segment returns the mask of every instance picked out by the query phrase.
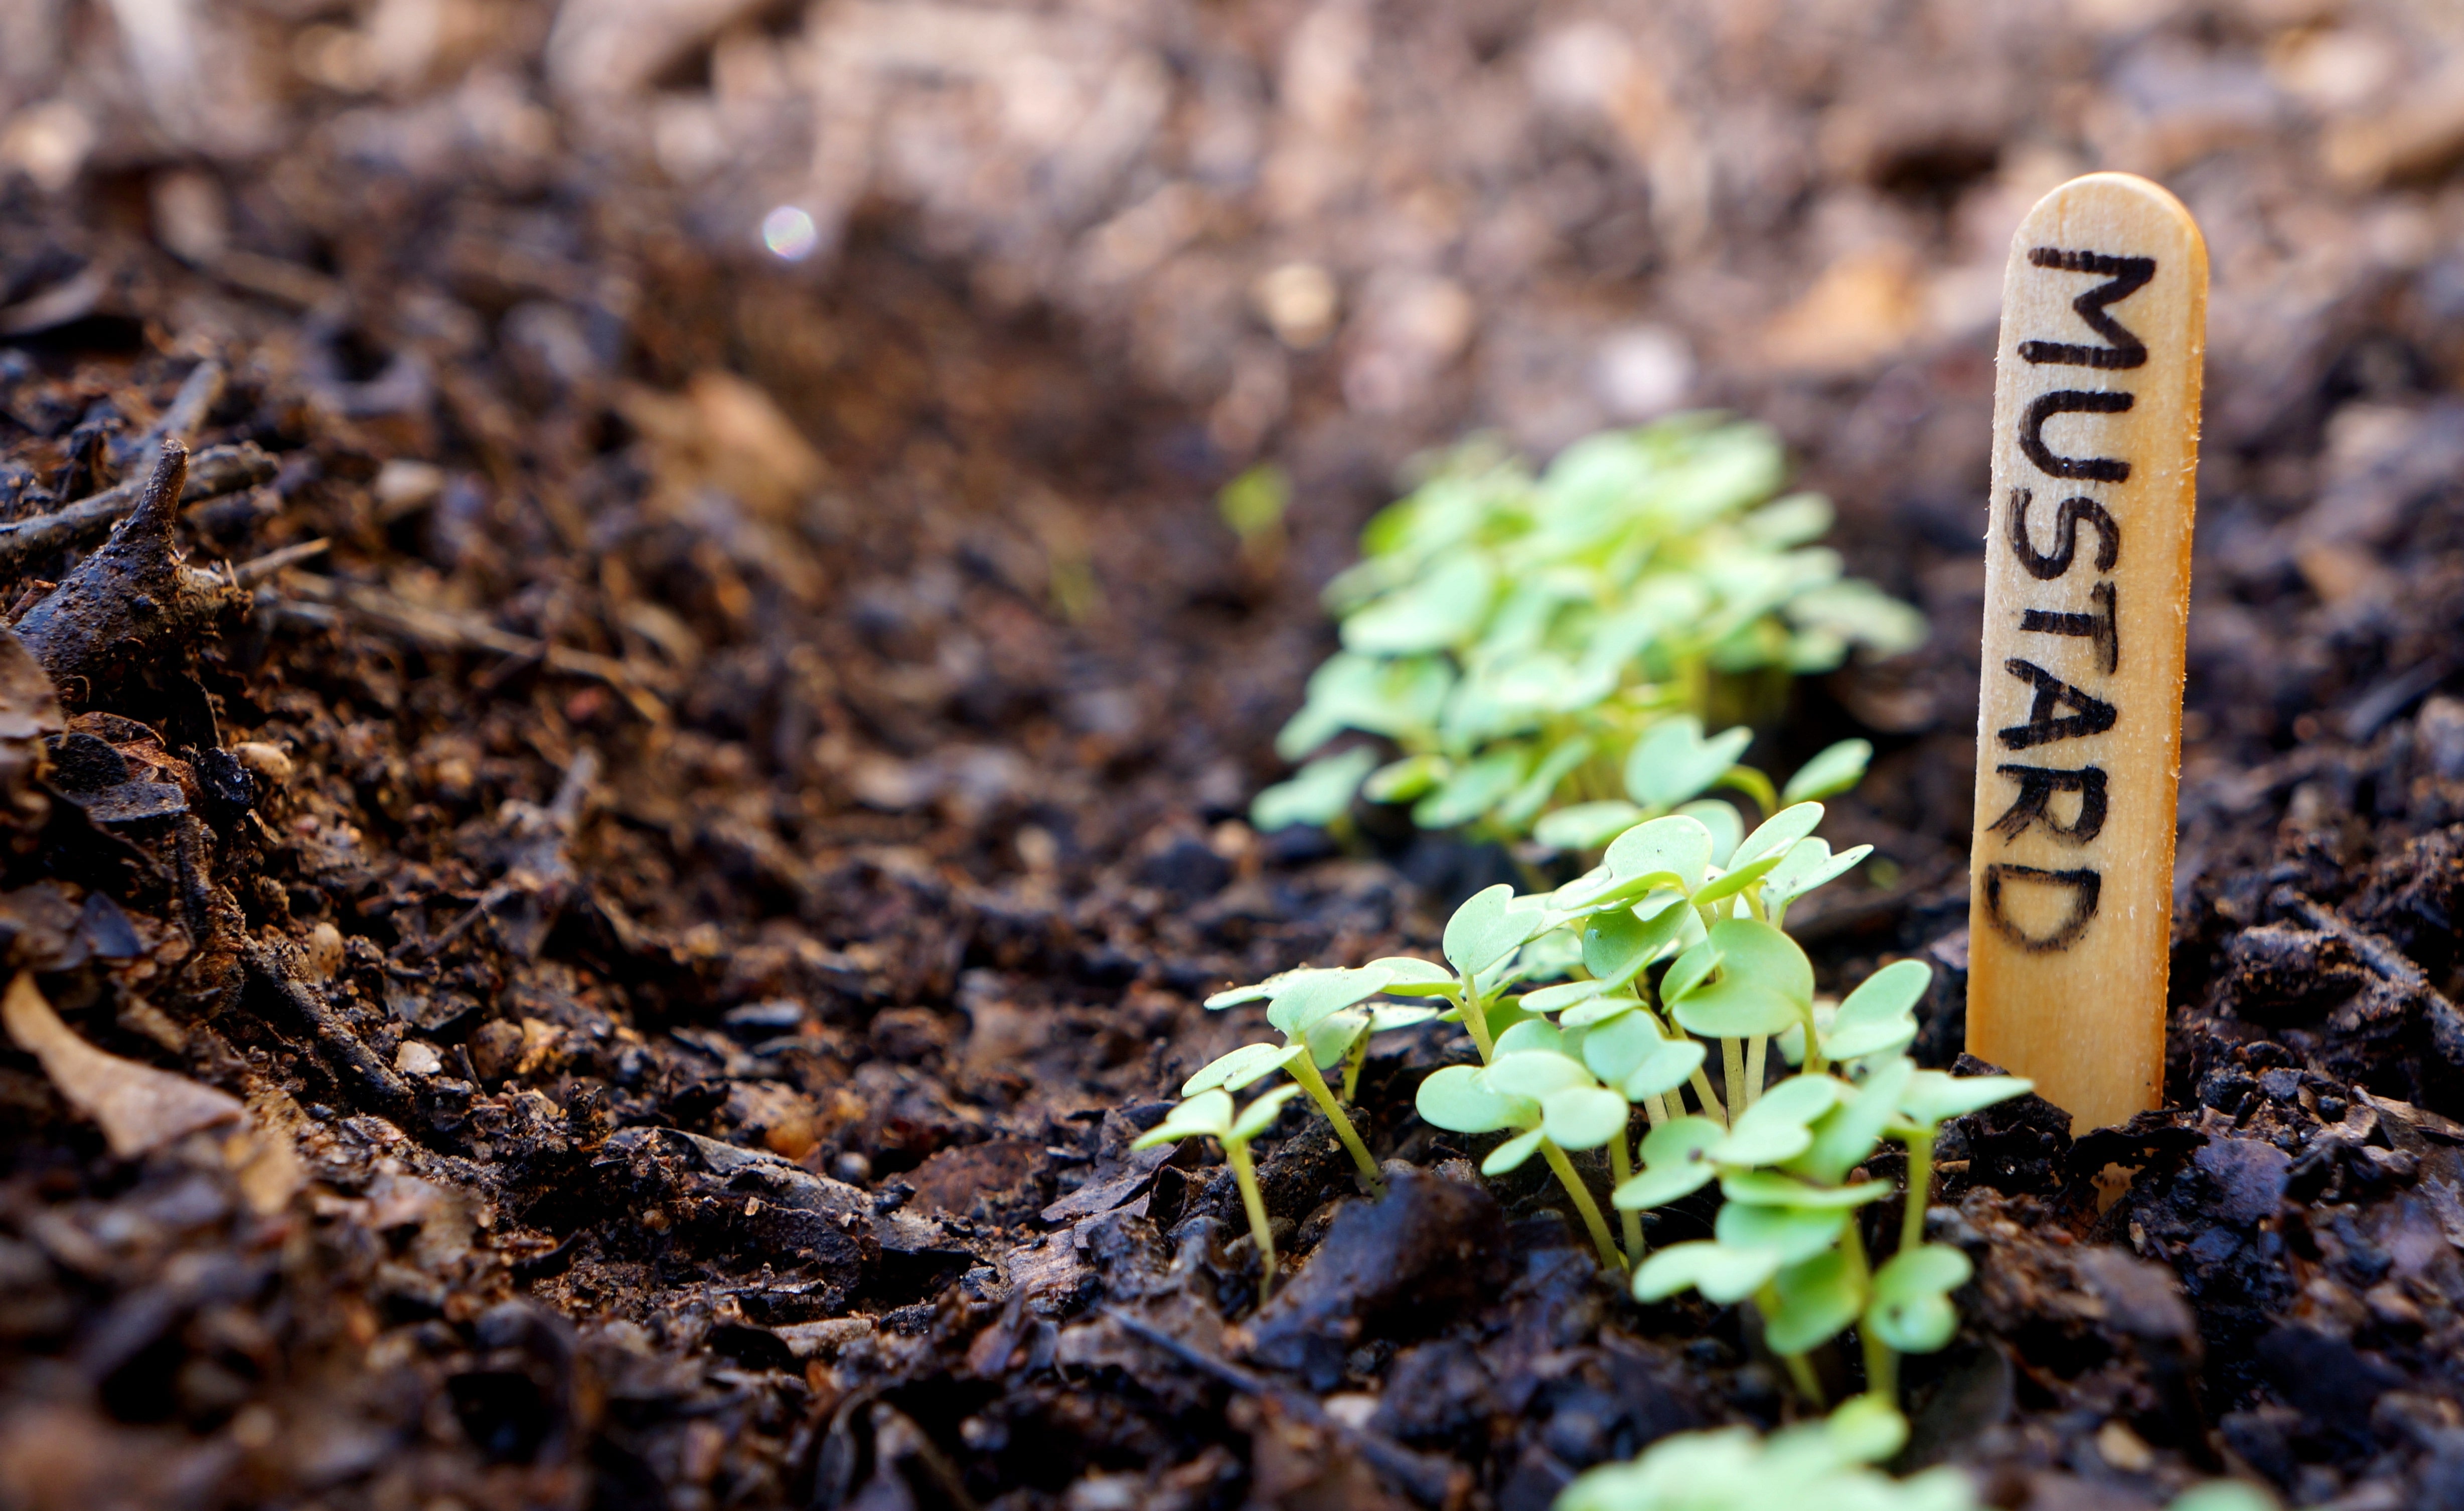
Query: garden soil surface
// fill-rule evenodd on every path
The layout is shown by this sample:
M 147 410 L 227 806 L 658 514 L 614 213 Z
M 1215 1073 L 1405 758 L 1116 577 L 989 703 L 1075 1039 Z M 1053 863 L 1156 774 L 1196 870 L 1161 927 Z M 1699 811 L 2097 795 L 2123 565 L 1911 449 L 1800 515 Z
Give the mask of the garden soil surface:
M 1313 596 L 1418 451 L 1480 427 L 1541 454 L 1591 427 L 1690 404 L 1767 417 L 1840 510 L 1844 555 L 1932 620 L 1925 650 L 1805 683 L 1751 757 L 1778 771 L 1852 734 L 1881 754 L 1826 832 L 1877 857 L 1801 913 L 1826 991 L 1908 955 L 1934 966 L 1922 1055 L 1958 1059 L 1993 304 L 2009 228 L 2043 188 L 2095 164 L 2162 176 L 2203 220 L 2216 266 L 2164 1110 L 2091 1132 L 2030 1099 L 1947 1129 L 1929 1222 L 1977 1261 L 1955 1344 L 1909 1366 L 1910 1464 L 1963 1464 L 1998 1507 L 2145 1507 L 2226 1472 L 2350 1511 L 2464 1506 L 2464 145 L 2453 16 L 2383 3 L 1972 5 L 947 4 L 33 4 L 0 24 L 0 801 L 10 1045 L 0 1051 L 0 1503 L 14 1507 L 1544 1507 L 1573 1474 L 1684 1429 L 1803 1414 L 1739 1310 L 1628 1300 L 1532 1173 L 1481 1182 L 1482 1145 L 1416 1121 L 1416 1083 L 1466 1051 L 1435 1029 L 1380 1040 L 1357 1114 L 1392 1179 L 1373 1202 L 1320 1121 L 1289 1111 L 1261 1163 L 1289 1278 L 1264 1306 L 1236 1193 L 1212 1149 L 1132 1150 L 1186 1073 L 1258 1027 L 1201 999 L 1282 968 L 1431 949 L 1447 908 L 1512 862 L 1369 812 L 1349 843 L 1245 826 L 1278 728 L 1333 639 Z M 1260 459 L 1293 479 L 1286 533 L 1242 545 L 1215 514 L 1215 490 Z M 1656 1215 L 1656 1243 L 1700 1233 L 1703 1211 Z

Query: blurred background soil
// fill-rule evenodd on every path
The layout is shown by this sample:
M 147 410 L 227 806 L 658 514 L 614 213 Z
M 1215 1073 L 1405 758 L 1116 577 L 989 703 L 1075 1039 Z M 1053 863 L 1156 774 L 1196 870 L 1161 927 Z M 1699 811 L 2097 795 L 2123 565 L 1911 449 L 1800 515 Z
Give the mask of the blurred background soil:
M 1225 982 L 1417 946 L 1494 859 L 1375 824 L 1357 853 L 1241 820 L 1330 632 L 1313 596 L 1420 451 L 1479 430 L 1542 456 L 1590 429 L 1708 405 L 1771 421 L 1840 512 L 1849 563 L 1928 613 L 1927 649 L 1808 684 L 1756 754 L 1776 769 L 1851 733 L 1883 751 L 1829 832 L 1880 855 L 1805 923 L 1827 987 L 1901 953 L 1937 966 L 1927 1053 L 1957 1054 L 1993 326 L 2009 233 L 2038 194 L 2093 167 L 2158 177 L 2199 217 L 2214 272 L 2186 747 L 2169 1111 L 2071 1144 L 2042 1106 L 1954 1131 L 1942 1196 L 1981 1268 L 1963 1342 L 1916 1375 L 1917 1456 L 1969 1464 L 2000 1506 L 2151 1505 L 2200 1474 L 2254 1472 L 2303 1505 L 2464 1507 L 2464 1045 L 2454 919 L 2464 843 L 2464 12 L 2431 0 L 1594 4 L 837 0 L 11 0 L 0 8 L 0 530 L 144 474 L 167 436 L 221 466 L 178 540 L 236 600 L 202 633 L 162 633 L 66 686 L 49 784 L 12 792 L 0 929 L 65 1022 L 96 1046 L 246 1104 L 202 1130 L 163 1114 L 106 1139 L 33 1045 L 0 1052 L 0 1504 L 49 1507 L 1543 1505 L 1571 1473 L 1687 1425 L 1781 1418 L 1783 1392 L 1732 1316 L 1617 1301 L 1531 1186 L 1471 1193 L 1409 1106 L 1437 1038 L 1374 1061 L 1363 1095 L 1378 1151 L 1437 1170 L 1373 1210 L 1297 1115 L 1265 1172 L 1304 1278 L 1259 1317 L 1213 1155 L 1132 1156 L 1181 1077 L 1240 1035 L 1196 1003 Z M 1213 496 L 1262 459 L 1293 479 L 1285 549 L 1242 553 Z M 75 550 L 9 546 L 12 620 L 77 566 Z M 2091 1182 L 2110 1163 L 2141 1173 L 2109 1208 Z M 1477 1254 L 1465 1290 L 1434 1255 Z

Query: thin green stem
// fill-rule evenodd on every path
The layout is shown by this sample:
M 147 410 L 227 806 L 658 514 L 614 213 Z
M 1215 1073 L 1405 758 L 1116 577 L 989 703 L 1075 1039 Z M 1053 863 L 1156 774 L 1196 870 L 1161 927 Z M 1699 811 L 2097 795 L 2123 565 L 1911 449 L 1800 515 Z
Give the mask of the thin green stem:
M 1485 1066 L 1494 1059 L 1494 1045 L 1485 1021 L 1485 1005 L 1474 979 L 1466 978 L 1458 998 L 1463 1026 L 1473 1041 Z
M 1276 1258 L 1270 1225 L 1245 1140 L 1224 1140 L 1223 1148 L 1242 1195 L 1253 1240 L 1261 1256 L 1262 1273 L 1259 1298 L 1262 1303 L 1270 1291 L 1276 1273 Z
M 1806 1355 L 1802 1353 L 1778 1354 L 1798 1393 L 1817 1411 L 1827 1410 L 1826 1397 Z M 1755 1293 L 1754 1304 L 1766 1323 L 1780 1312 L 1782 1306 L 1775 1283 L 1768 1281 Z
M 1289 1070 L 1330 1121 L 1342 1144 L 1353 1158 L 1371 1193 L 1382 1197 L 1385 1187 L 1376 1165 L 1341 1106 L 1335 1099 L 1309 1054 L 1305 1052 L 1291 1060 Z
M 1656 1095 L 1645 1099 L 1642 1105 L 1651 1128 L 1655 1129 L 1662 1126 L 1670 1118 L 1664 1095 Z
M 1802 1354 L 1790 1354 L 1780 1356 L 1797 1391 L 1817 1411 L 1827 1411 L 1826 1397 L 1806 1355 Z
M 1622 1273 L 1624 1266 L 1602 1213 L 1563 1150 L 1545 1137 L 1540 1142 L 1540 1151 L 1559 1179 L 1577 1210 L 1592 1238 L 1604 1268 Z
M 1347 1104 L 1356 1104 L 1357 1084 L 1368 1054 L 1371 1034 L 1364 1028 L 1348 1051 L 1344 1063 L 1342 1089 L 1342 1100 Z
M 1745 1075 L 1744 1045 L 1740 1039 L 1725 1038 L 1720 1040 L 1727 1106 L 1739 1114 L 1751 1105 Z
M 1749 1106 L 1760 1099 L 1765 1086 L 1769 1036 L 1758 1035 L 1748 1040 L 1745 1076 Z
M 1690 1084 L 1696 1095 L 1703 1113 L 1725 1128 L 1729 1122 L 1727 1110 L 1716 1094 L 1705 1070 L 1699 1065 L 1691 1072 Z
M 1620 1209 L 1620 1226 L 1628 1268 L 1639 1265 L 1645 1253 L 1642 1214 L 1639 1210 Z M 1608 1144 L 1615 1186 L 1623 1186 L 1633 1172 L 1626 1148 L 1625 1130 L 1620 1129 Z
M 1925 1242 L 1925 1217 L 1930 1198 L 1935 1129 L 1930 1127 L 1907 1136 L 1903 1140 L 1907 1152 L 1907 1175 L 1906 1199 L 1899 1253 L 1912 1253 Z
M 1737 765 L 1723 775 L 1718 783 L 1747 794 L 1758 806 L 1762 817 L 1767 819 L 1778 810 L 1780 801 L 1778 791 L 1768 776 L 1755 768 Z
M 1819 1075 L 1827 1072 L 1829 1062 L 1820 1044 L 1812 1006 L 1808 1004 L 1802 1013 L 1802 1027 L 1805 1048 L 1804 1068 L 1807 1074 Z
M 1873 1328 L 1861 1321 L 1862 1304 L 1858 1329 L 1866 1370 L 1868 1391 L 1891 1403 L 1897 1403 L 1897 1355 Z M 1843 1229 L 1841 1244 L 1859 1296 L 1869 1302 L 1872 1295 L 1872 1269 L 1861 1237 L 1860 1225 L 1853 1214 Z

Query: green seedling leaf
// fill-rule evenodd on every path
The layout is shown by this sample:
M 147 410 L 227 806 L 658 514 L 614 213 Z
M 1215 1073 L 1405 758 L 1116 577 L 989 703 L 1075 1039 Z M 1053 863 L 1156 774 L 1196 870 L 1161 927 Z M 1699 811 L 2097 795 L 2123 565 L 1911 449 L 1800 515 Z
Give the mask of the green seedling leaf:
M 1527 753 L 1516 747 L 1495 750 L 1453 771 L 1437 789 L 1420 799 L 1413 808 L 1414 822 L 1422 829 L 1453 828 L 1483 817 L 1506 799 L 1523 777 Z
M 1603 991 L 1624 987 L 1674 944 L 1683 930 L 1687 909 L 1683 899 L 1672 899 L 1648 918 L 1638 917 L 1631 909 L 1617 909 L 1592 918 L 1582 933 L 1582 962 Z
M 1489 969 L 1548 925 L 1547 915 L 1537 910 L 1517 910 L 1509 908 L 1515 893 L 1510 886 L 1500 883 L 1475 894 L 1457 909 L 1444 930 L 1442 948 L 1447 959 L 1465 979 Z
M 1825 1056 L 1843 1062 L 1878 1054 L 1898 1053 L 1911 1044 L 1919 1029 L 1912 1011 L 1931 981 L 1931 968 L 1919 960 L 1901 960 L 1875 972 L 1842 1001 L 1819 1040 Z
M 1749 1169 L 1787 1161 L 1809 1149 L 1815 1140 L 1808 1125 L 1833 1108 L 1844 1085 L 1831 1077 L 1798 1075 L 1772 1087 L 1736 1118 L 1727 1139 L 1710 1152 L 1717 1164 Z
M 1813 988 L 1812 967 L 1801 950 L 1778 929 L 1752 919 L 1724 919 L 1709 930 L 1705 942 L 1721 955 L 1718 980 L 1675 994 L 1662 984 L 1662 994 L 1678 1022 L 1691 1032 L 1712 1038 L 1742 1038 L 1781 1033 L 1810 1010 Z
M 1648 1013 L 1629 1012 L 1586 1030 L 1579 1052 L 1586 1066 L 1604 1083 L 1617 1084 L 1634 1073 L 1653 1052 L 1667 1041 L 1657 1021 Z
M 1559 1016 L 1560 1026 L 1568 1031 L 1588 1030 L 1614 1020 L 1640 1007 L 1640 999 L 1630 993 L 1617 993 L 1590 998 L 1563 1011 Z
M 1578 1150 L 1598 1148 L 1623 1135 L 1631 1112 L 1626 1100 L 1616 1091 L 1594 1085 L 1574 1085 L 1542 1098 L 1543 1130 L 1547 1137 L 1562 1149 Z
M 1863 777 L 1873 754 L 1873 745 L 1862 739 L 1847 739 L 1827 747 L 1798 769 L 1782 789 L 1782 801 L 1793 804 L 1833 796 L 1854 787 Z
M 1713 865 L 1726 866 L 1745 833 L 1742 818 L 1730 803 L 1717 799 L 1702 799 L 1681 805 L 1675 816 L 1691 818 L 1704 824 L 1712 836 L 1710 861 Z
M 1627 830 L 1611 843 L 1602 860 L 1620 889 L 1666 887 L 1688 892 L 1699 886 L 1711 860 L 1714 837 L 1698 818 L 1672 814 Z
M 1562 978 L 1580 966 L 1580 941 L 1575 930 L 1565 926 L 1567 915 L 1554 909 L 1542 909 L 1543 925 L 1512 956 L 1512 979 L 1549 982 Z M 1545 899 L 1534 898 L 1518 900 L 1540 904 Z
M 1519 829 L 1529 825 L 1554 794 L 1562 780 L 1592 756 L 1595 747 L 1590 738 L 1580 736 L 1558 745 L 1541 759 L 1522 784 L 1497 810 L 1500 821 Z M 1583 701 L 1597 702 L 1596 695 Z
M 1368 1013 L 1356 1007 L 1335 1012 L 1309 1027 L 1303 1038 L 1315 1066 L 1322 1071 L 1337 1065 L 1350 1054 L 1354 1043 L 1368 1033 L 1370 1021 Z
M 1958 1313 L 1947 1297 L 1972 1276 L 1972 1265 L 1964 1253 L 1948 1246 L 1928 1244 L 1895 1256 L 1876 1273 L 1865 1321 L 1890 1347 L 1903 1353 L 1932 1353 L 1948 1343 L 1957 1330 Z
M 1227 1137 L 1233 1141 L 1247 1142 L 1263 1134 L 1273 1123 L 1292 1098 L 1300 1094 L 1302 1088 L 1295 1084 L 1286 1084 L 1266 1092 L 1243 1107 L 1232 1123 Z
M 1768 856 L 1784 857 L 1799 842 L 1811 834 L 1825 814 L 1822 805 L 1815 802 L 1799 802 L 1782 810 L 1765 821 L 1739 843 L 1727 865 L 1732 869 Z
M 1619 1185 L 1613 1194 L 1613 1204 L 1622 1210 L 1647 1210 L 1683 1198 L 1709 1183 L 1718 1172 L 1709 1152 L 1727 1137 L 1727 1131 L 1706 1117 L 1690 1116 L 1672 1119 L 1647 1134 L 1640 1149 L 1645 1169 Z
M 1706 1051 L 1703 1044 L 1688 1038 L 1664 1041 L 1617 1085 L 1619 1092 L 1631 1101 L 1640 1102 L 1648 1097 L 1665 1095 L 1686 1084 L 1705 1062 Z
M 1790 1172 L 1824 1185 L 1835 1185 L 1874 1151 L 1881 1135 L 1898 1107 L 1915 1065 L 1903 1057 L 1879 1061 L 1854 1096 L 1816 1125 L 1813 1146 L 1787 1166 Z
M 1542 1128 L 1534 1128 L 1501 1145 L 1485 1159 L 1481 1167 L 1482 1173 L 1492 1176 L 1501 1175 L 1520 1167 L 1538 1150 L 1545 1135 Z
M 2263 1489 L 2244 1481 L 2217 1478 L 2193 1487 L 2170 1502 L 2166 1511 L 2279 1511 L 2278 1501 Z
M 1607 989 L 1595 979 L 1566 982 L 1524 994 L 1517 1001 L 1524 1012 L 1547 1016 L 1595 998 Z
M 1419 798 L 1447 777 L 1452 770 L 1452 764 L 1442 756 L 1432 753 L 1424 753 L 1392 762 L 1372 772 L 1361 784 L 1360 793 L 1370 800 L 1381 803 L 1408 802 Z
M 1133 1142 L 1133 1149 L 1145 1149 L 1197 1137 L 1221 1138 L 1230 1130 L 1233 1115 L 1233 1101 L 1227 1092 L 1217 1089 L 1206 1091 L 1180 1104 L 1154 1128 Z
M 1784 859 L 1784 855 L 1768 855 L 1727 870 L 1696 891 L 1692 899 L 1697 906 L 1705 906 L 1738 894 L 1758 883 Z
M 1707 936 L 1682 952 L 1662 976 L 1660 989 L 1663 1003 L 1671 1003 L 1692 993 L 1722 965 L 1724 956 L 1716 942 Z
M 1544 845 L 1562 850 L 1592 850 L 1603 846 L 1645 817 L 1645 811 L 1629 801 L 1607 799 L 1571 805 L 1541 816 L 1533 831 L 1533 838 Z
M 1370 603 L 1345 619 L 1341 635 L 1346 650 L 1364 655 L 1400 655 L 1445 649 L 1470 642 L 1487 614 L 1497 585 L 1494 572 L 1483 556 L 1468 552 L 1450 555 L 1423 579 Z
M 1535 1051 L 1564 1053 L 1563 1035 L 1556 1026 L 1540 1018 L 1529 1018 L 1507 1028 L 1492 1040 L 1492 1057 L 1498 1060 L 1519 1052 Z
M 1413 1026 L 1438 1018 L 1439 1011 L 1432 1008 L 1387 1004 L 1370 1004 L 1369 1031 L 1372 1035 Z
M 1809 838 L 1791 847 L 1786 859 L 1764 879 L 1764 895 L 1768 905 L 1780 905 L 1794 900 L 1845 874 L 1873 852 L 1871 844 L 1856 846 L 1834 857 L 1827 843 L 1817 838 Z
M 1381 990 L 1386 995 L 1401 996 L 1420 996 L 1446 994 L 1458 984 L 1458 978 L 1443 967 L 1411 956 L 1388 956 L 1370 961 L 1367 968 L 1386 971 L 1390 974 L 1387 983 Z M 1208 1006 L 1215 1003 L 1210 997 Z
M 1250 821 L 1260 834 L 1271 834 L 1295 825 L 1325 826 L 1347 812 L 1363 780 L 1377 763 L 1375 754 L 1367 748 L 1355 748 L 1311 761 L 1291 778 L 1263 790 L 1253 801 Z
M 1898 1109 L 1909 1122 L 1926 1128 L 2032 1091 L 2033 1083 L 2023 1078 L 2002 1076 L 1954 1077 L 1939 1071 L 1922 1070 L 1914 1073 L 1905 1091 L 1900 1096 Z
M 1293 972 L 1276 983 L 1267 1014 L 1270 1024 L 1287 1036 L 1301 1036 L 1328 1017 L 1381 992 L 1392 979 L 1388 972 L 1375 966 L 1348 969 L 1323 969 Z
M 1782 1356 L 1804 1354 L 1838 1334 L 1858 1318 L 1865 1301 L 1847 1255 L 1835 1249 L 1779 1270 L 1773 1281 L 1778 1304 L 1775 1313 L 1765 1318 L 1765 1343 Z
M 1625 765 L 1625 782 L 1630 798 L 1646 807 L 1665 811 L 1705 791 L 1730 768 L 1751 741 L 1751 730 L 1737 727 L 1706 741 L 1700 719 L 1687 713 L 1658 724 L 1635 745 Z
M 1780 1270 L 1778 1256 L 1769 1250 L 1736 1249 L 1713 1241 L 1696 1240 L 1662 1248 L 1644 1260 L 1636 1273 L 1632 1290 L 1639 1301 L 1654 1302 L 1691 1288 L 1718 1304 L 1729 1304 L 1753 1295 Z
M 1883 1397 L 1868 1392 L 1851 1398 L 1833 1411 L 1821 1429 L 1827 1446 L 1843 1460 L 1855 1463 L 1881 1463 L 1897 1456 L 1907 1441 L 1910 1431 L 1905 1417 Z
M 1778 549 L 1804 544 L 1817 539 L 1830 529 L 1836 513 L 1828 499 L 1816 493 L 1799 493 L 1780 497 L 1746 515 L 1740 522 L 1746 531 L 1763 544 Z
M 1431 1126 L 1456 1132 L 1479 1133 L 1515 1127 L 1525 1127 L 1538 1120 L 1538 1108 L 1530 1100 L 1503 1095 L 1486 1087 L 1480 1066 L 1453 1065 L 1439 1069 L 1421 1082 L 1415 1098 L 1417 1114 Z
M 1888 1181 L 1870 1181 L 1843 1187 L 1815 1186 L 1780 1173 L 1764 1171 L 1737 1171 L 1722 1176 L 1723 1194 L 1733 1203 L 1811 1210 L 1817 1209 L 1846 1210 L 1888 1196 L 1893 1189 Z
M 1715 1236 L 1722 1244 L 1741 1249 L 1765 1248 L 1777 1254 L 1783 1263 L 1796 1263 L 1821 1253 L 1835 1245 L 1851 1215 L 1844 1209 L 1796 1208 L 1730 1203 L 1723 1204 L 1715 1220 Z
M 1592 1076 L 1577 1061 L 1562 1053 L 1544 1048 L 1531 1048 L 1514 1052 L 1502 1051 L 1484 1074 L 1488 1088 L 1503 1095 L 1538 1101 L 1563 1089 L 1595 1084 Z
M 1303 1045 L 1255 1043 L 1244 1045 L 1218 1058 L 1190 1077 L 1179 1090 L 1185 1099 L 1215 1089 L 1237 1091 L 1285 1067 L 1305 1051 Z

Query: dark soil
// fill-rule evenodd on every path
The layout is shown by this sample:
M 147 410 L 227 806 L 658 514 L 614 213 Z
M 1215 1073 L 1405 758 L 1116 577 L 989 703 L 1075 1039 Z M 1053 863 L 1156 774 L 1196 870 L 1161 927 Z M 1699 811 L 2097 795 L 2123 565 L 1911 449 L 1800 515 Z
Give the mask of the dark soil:
M 1777 768 L 1849 733 L 1884 751 L 1830 832 L 1879 859 L 1802 920 L 1828 987 L 1905 954 L 1937 966 L 1923 1053 L 1958 1056 L 1993 282 L 2009 225 L 2042 187 L 2094 164 L 2157 172 L 2202 216 L 2217 268 L 2179 867 L 2167 1110 L 2071 1141 L 2057 1110 L 2022 1101 L 1947 1131 L 1933 1224 L 1978 1259 L 1958 1343 L 1910 1369 L 1916 1462 L 1966 1464 L 1999 1506 L 2153 1506 L 2197 1477 L 2255 1474 L 2302 1505 L 2464 1507 L 2464 127 L 2437 112 L 2453 21 L 2387 5 L 1700 6 L 1596 21 L 1474 1 L 1406 7 L 648 7 L 593 55 L 583 23 L 627 6 L 317 5 L 201 6 L 186 75 L 113 30 L 148 8 L 34 5 L 0 53 L 0 600 L 28 655 L 0 654 L 0 921 L 11 960 L 89 1042 L 242 1098 L 250 1117 L 121 1157 L 26 1052 L 0 1050 L 0 1504 L 30 1507 L 1545 1505 L 1573 1473 L 1682 1429 L 1797 1412 L 1737 1312 L 1626 1301 L 1532 1173 L 1489 1186 L 1410 1109 L 1416 1082 L 1456 1050 L 1433 1032 L 1372 1059 L 1363 1130 L 1396 1179 L 1372 1205 L 1322 1123 L 1290 1112 L 1261 1171 L 1292 1279 L 1264 1308 L 1231 1183 L 1209 1150 L 1131 1151 L 1181 1078 L 1249 1026 L 1197 1003 L 1225 982 L 1431 945 L 1445 909 L 1504 861 L 1369 814 L 1356 850 L 1241 821 L 1308 671 L 1332 643 L 1312 597 L 1413 451 L 1484 426 L 1534 449 L 1679 399 L 1769 416 L 1842 507 L 1845 554 L 1934 619 L 1930 648 L 1805 686 L 1756 755 Z M 1299 500 L 1280 557 L 1241 554 L 1211 495 L 1257 458 L 1289 468 Z M 764 207 L 802 196 L 826 245 L 798 267 L 743 252 Z M 1322 341 L 1255 280 L 1301 262 L 1344 292 Z M 191 452 L 184 514 L 162 493 L 122 527 L 170 437 Z M 396 9 L 440 25 L 398 68 L 379 22 Z M 1052 89 L 1089 112 L 1039 136 Z

